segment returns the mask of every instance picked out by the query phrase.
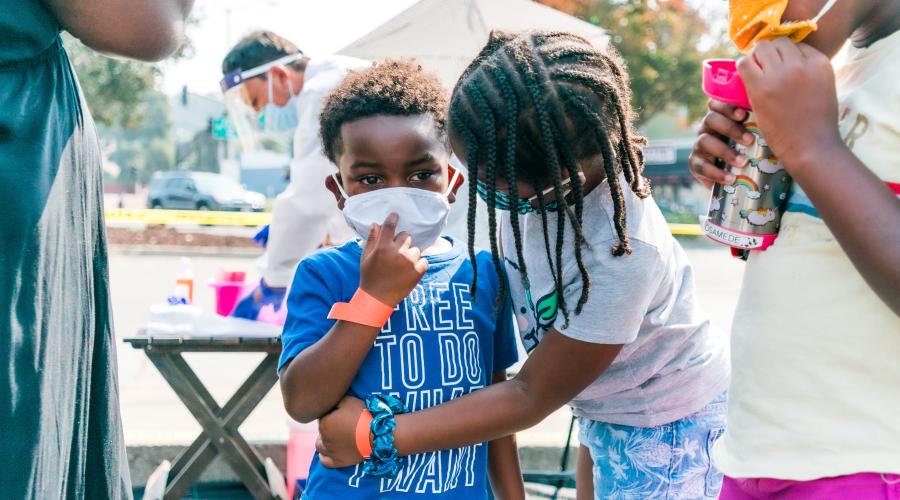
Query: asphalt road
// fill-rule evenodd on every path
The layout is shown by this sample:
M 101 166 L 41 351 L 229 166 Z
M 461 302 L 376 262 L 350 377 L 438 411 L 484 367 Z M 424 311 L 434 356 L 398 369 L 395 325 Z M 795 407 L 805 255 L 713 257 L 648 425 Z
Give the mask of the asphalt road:
M 200 428 L 143 353 L 120 341 L 118 351 L 120 394 L 126 443 L 130 445 L 187 444 L 199 433 Z M 136 254 L 123 247 L 111 249 L 110 272 L 115 329 L 118 340 L 133 335 L 147 322 L 150 304 L 162 302 L 171 293 L 182 266 L 181 256 L 169 254 Z M 744 264 L 732 258 L 726 248 L 699 241 L 684 241 L 684 245 L 695 268 L 700 304 L 707 310 L 720 334 L 725 336 L 729 330 Z M 184 356 L 220 403 L 225 401 L 259 361 L 261 355 L 196 353 Z M 284 442 L 288 435 L 288 418 L 283 409 L 280 394 L 276 386 L 241 427 L 241 431 L 248 440 L 259 442 Z M 223 255 L 191 256 L 195 282 L 195 303 L 211 310 L 214 306 L 212 290 L 206 285 L 220 269 L 248 271 L 248 280 L 258 279 L 253 256 Z M 569 410 L 564 408 L 550 416 L 540 425 L 518 435 L 520 445 L 562 446 L 570 417 Z

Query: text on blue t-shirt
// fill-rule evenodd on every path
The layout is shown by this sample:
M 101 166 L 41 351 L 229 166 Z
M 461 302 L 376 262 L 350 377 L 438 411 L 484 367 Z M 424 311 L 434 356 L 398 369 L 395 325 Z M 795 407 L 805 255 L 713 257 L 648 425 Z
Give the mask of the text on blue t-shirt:
M 494 372 L 505 370 L 518 360 L 509 297 L 497 308 L 496 301 L 500 276 L 496 273 L 489 252 L 479 252 L 476 256 L 478 267 L 477 292 L 471 295 L 473 264 L 454 240 L 449 252 L 427 257 L 429 269 L 409 296 L 399 305 L 380 333 L 351 384 L 348 394 L 363 399 L 371 393 L 390 393 L 403 401 L 409 411 L 416 411 L 448 401 L 489 385 Z M 395 498 L 413 496 L 447 499 L 486 498 L 487 445 L 482 444 L 407 457 L 406 465 L 394 479 L 366 477 L 359 466 L 337 469 L 324 468 L 315 456 L 303 498 Z M 334 322 L 326 317 L 334 303 L 349 301 L 359 286 L 361 248 L 359 242 L 353 241 L 341 246 L 320 251 L 303 260 L 298 266 L 287 302 L 288 314 L 282 337 L 283 350 L 279 364 L 279 373 L 295 357 L 327 334 Z

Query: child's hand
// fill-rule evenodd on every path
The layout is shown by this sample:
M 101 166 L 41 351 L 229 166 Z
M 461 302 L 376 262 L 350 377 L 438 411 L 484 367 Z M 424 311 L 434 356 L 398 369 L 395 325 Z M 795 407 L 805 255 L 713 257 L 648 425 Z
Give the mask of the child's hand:
M 747 111 L 738 107 L 715 100 L 710 100 L 708 104 L 709 111 L 703 120 L 688 163 L 692 174 L 709 189 L 713 183 L 730 184 L 734 181 L 734 175 L 715 165 L 715 161 L 719 159 L 735 167 L 742 168 L 747 165 L 748 159 L 745 155 L 739 154 L 726 143 L 729 139 L 742 145 L 749 146 L 753 143 L 754 137 L 742 124 L 748 116 Z
M 397 214 L 390 214 L 380 227 L 373 224 L 361 260 L 360 288 L 385 304 L 394 306 L 402 301 L 416 286 L 428 267 L 427 261 L 421 257 L 421 250 L 410 245 L 411 239 L 406 232 L 395 235 L 398 218 Z
M 775 40 L 759 42 L 749 55 L 738 62 L 738 72 L 745 85 L 759 128 L 773 152 L 782 161 L 789 173 L 794 169 L 806 164 L 810 154 L 837 147 L 843 147 L 838 128 L 838 105 L 835 88 L 834 71 L 827 56 L 803 43 L 795 44 L 786 38 L 780 38 Z
M 319 419 L 319 436 L 316 443 L 316 449 L 319 453 L 319 458 L 322 465 L 328 468 L 344 467 L 354 465 L 362 462 L 363 458 L 356 449 L 355 432 L 357 422 L 362 412 L 365 408 L 363 401 L 347 395 L 340 402 L 335 410 Z

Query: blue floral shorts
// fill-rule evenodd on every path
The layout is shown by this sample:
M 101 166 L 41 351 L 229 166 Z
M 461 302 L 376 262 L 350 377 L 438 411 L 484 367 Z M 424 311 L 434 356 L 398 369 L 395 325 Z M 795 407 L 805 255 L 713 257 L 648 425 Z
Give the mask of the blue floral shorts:
M 581 444 L 589 449 L 593 462 L 594 498 L 605 500 L 690 499 L 713 499 L 718 496 L 724 476 L 711 464 L 710 453 L 713 444 L 725 430 L 726 395 L 723 393 L 700 411 L 680 420 L 655 427 L 644 428 L 604 423 L 584 418 L 579 419 L 579 437 Z

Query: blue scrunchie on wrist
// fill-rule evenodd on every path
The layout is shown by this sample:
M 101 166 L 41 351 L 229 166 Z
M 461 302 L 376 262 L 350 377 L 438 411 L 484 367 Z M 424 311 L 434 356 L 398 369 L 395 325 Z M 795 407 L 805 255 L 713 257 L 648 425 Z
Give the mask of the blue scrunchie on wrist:
M 393 431 L 396 427 L 395 415 L 405 413 L 406 409 L 401 401 L 394 396 L 382 394 L 371 394 L 366 399 L 365 403 L 367 410 L 374 416 L 370 427 L 373 437 L 372 446 L 373 450 L 371 456 L 364 463 L 363 470 L 365 474 L 376 477 L 394 478 L 405 463 L 405 457 L 400 457 L 394 445 Z

